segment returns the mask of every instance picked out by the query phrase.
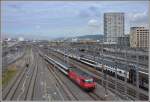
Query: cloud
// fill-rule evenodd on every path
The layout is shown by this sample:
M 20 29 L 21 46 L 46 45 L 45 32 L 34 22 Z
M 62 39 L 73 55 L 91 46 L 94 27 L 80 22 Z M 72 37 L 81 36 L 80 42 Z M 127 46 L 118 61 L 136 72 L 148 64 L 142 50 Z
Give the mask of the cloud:
M 25 6 L 24 4 L 20 3 L 14 3 L 6 5 L 8 6 L 9 10 L 12 10 L 16 12 L 22 13 L 26 13 Z
M 12 3 L 7 5 L 9 7 L 7 8 L 18 10 L 22 10 L 22 9 L 24 5 L 19 3 L 20 4 L 16 3 Z
M 42 27 L 40 25 L 36 25 L 35 27 L 36 29 L 40 29 Z
M 85 9 L 80 9 L 79 12 L 78 16 L 83 18 L 94 17 L 100 17 L 100 11 L 98 7 L 94 6 L 90 6 Z
M 16 9 L 20 9 L 20 6 L 16 4 L 11 4 L 7 6 L 11 7 L 9 8 Z
M 128 17 L 131 23 L 148 23 L 148 12 L 146 11 L 142 12 L 132 13 L 129 13 Z
M 91 6 L 88 8 L 90 12 L 91 12 L 93 16 L 99 17 L 100 15 L 100 11 L 98 7 L 95 6 Z
M 98 7 L 92 6 L 91 5 L 88 9 L 94 12 L 98 10 Z
M 78 14 L 79 17 L 83 18 L 87 18 L 91 16 L 91 15 L 88 11 L 84 10 L 80 10 Z
M 92 19 L 88 21 L 88 26 L 93 27 L 98 27 L 99 25 L 97 20 L 93 19 Z
M 86 34 L 90 33 L 95 34 L 98 32 L 102 33 L 103 29 L 103 14 L 104 12 L 108 12 L 108 10 L 118 12 L 132 13 L 129 16 L 130 24 L 129 22 L 124 24 L 129 28 L 131 23 L 135 25 L 140 24 L 148 23 L 147 21 L 148 15 L 144 12 L 147 8 L 148 3 L 126 2 L 95 2 L 97 1 L 89 2 L 66 2 L 39 2 L 29 1 L 31 2 L 23 1 L 16 1 L 10 2 L 10 1 L 1 6 L 5 11 L 2 15 L 3 19 L 2 20 L 2 26 L 3 26 L 2 30 L 9 33 L 15 33 L 24 34 L 28 33 L 33 34 L 38 36 L 39 33 L 47 35 L 52 37 L 56 35 L 57 36 L 68 36 L 74 34 Z M 125 23 L 128 20 L 129 19 L 125 19 Z M 27 35 L 25 35 L 29 37 L 31 36 Z
M 101 20 L 94 19 L 90 19 L 88 22 L 87 31 L 91 34 L 100 34 L 101 33 L 102 35 L 103 29 L 103 22 L 99 21 Z
M 144 12 L 137 12 L 137 11 L 135 12 L 131 12 L 126 14 L 126 19 L 125 17 L 126 25 L 125 23 L 126 28 L 125 26 L 125 32 L 128 33 L 130 29 L 130 27 L 137 26 L 141 26 L 148 27 L 149 26 L 148 21 L 148 11 L 145 10 Z

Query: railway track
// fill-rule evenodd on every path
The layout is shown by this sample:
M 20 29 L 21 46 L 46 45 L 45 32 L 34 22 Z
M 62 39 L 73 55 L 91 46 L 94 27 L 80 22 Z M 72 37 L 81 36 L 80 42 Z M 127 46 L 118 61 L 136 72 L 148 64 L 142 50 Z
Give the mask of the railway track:
M 35 63 L 34 63 L 32 58 L 31 60 L 31 56 L 30 54 L 29 59 L 30 59 L 28 65 L 29 63 L 29 67 L 27 67 L 27 71 L 26 69 L 24 76 L 21 80 L 19 84 L 17 90 L 16 88 L 16 92 L 15 92 L 13 97 L 12 100 L 26 100 L 26 98 L 28 94 L 28 88 L 30 87 L 30 83 L 33 76 L 33 72 L 35 71 Z
M 94 99 L 96 101 L 100 100 L 104 100 L 106 99 L 102 98 L 98 95 L 95 93 L 91 92 L 87 94 Z
M 25 58 L 22 59 L 17 62 L 11 65 L 15 65 L 16 67 L 20 67 L 22 69 L 18 70 L 17 71 L 16 75 L 12 78 L 12 80 L 10 80 L 10 82 L 6 83 L 8 84 L 2 85 L 2 92 L 4 92 L 10 88 L 11 88 L 11 86 L 14 82 L 15 81 L 11 81 L 13 80 L 17 80 L 18 76 L 20 75 L 25 64 Z M 16 64 L 18 63 L 22 64 L 20 66 Z
M 92 98 L 92 100 L 105 100 L 105 98 L 98 95 L 98 94 L 93 91 L 93 92 L 86 92 L 84 90 L 80 89 L 85 92 L 88 96 Z M 61 79 L 61 77 L 58 78 Z M 58 72 L 56 72 L 57 74 Z M 59 76 L 58 74 L 57 76 Z M 55 71 L 52 71 L 55 72 Z M 54 56 L 53 56 L 54 57 Z M 56 57 L 56 56 L 55 57 Z M 54 69 L 53 69 L 54 70 Z M 56 69 L 55 70 L 56 70 Z M 62 79 L 63 80 L 63 79 Z M 74 82 L 73 82 L 74 83 Z M 65 85 L 66 85 L 66 84 Z
M 71 58 L 69 61 L 69 65 L 71 65 L 73 67 L 80 69 L 82 71 L 88 72 L 84 69 L 85 70 L 81 69 L 86 66 L 84 66 L 79 64 L 72 61 L 71 62 Z M 89 96 L 96 97 L 95 101 L 96 100 L 97 100 L 98 97 L 99 99 L 100 100 L 106 100 L 106 98 L 103 92 L 103 96 L 102 93 L 100 96 L 98 93 L 92 92 L 94 93 L 91 93 L 95 95 L 91 95 Z M 63 57 L 61 56 L 57 56 L 60 54 L 53 54 L 52 56 L 56 58 L 58 60 L 59 58 L 59 61 L 64 61 Z M 99 84 L 98 80 L 99 82 L 100 78 L 99 77 L 94 74 L 96 73 L 92 74 L 91 71 L 89 74 L 95 75 L 94 76 L 95 79 L 98 83 Z M 112 95 L 108 96 L 111 97 L 114 101 L 114 99 Z M 101 97 L 101 95 L 102 95 L 102 96 Z
M 19 70 L 19 71 L 15 77 L 12 79 L 15 81 L 11 81 L 7 86 L 3 86 L 2 91 L 3 95 L 2 93 L 2 99 L 5 100 L 9 93 L 12 88 L 12 87 L 19 78 L 19 77 L 22 73 L 20 72 L 23 72 L 23 69 L 22 67 L 22 70 Z M 25 60 L 24 58 L 21 64 L 24 65 L 25 65 Z M 24 67 L 25 66 L 21 66 L 23 67 Z M 24 68 L 24 70 L 25 70 L 25 69 Z
M 5 72 L 7 70 L 4 68 L 3 67 L 7 67 L 12 64 L 15 63 L 21 59 L 25 56 L 25 52 L 22 52 L 22 55 L 18 57 L 10 62 L 6 64 L 2 65 L 2 68 L 3 70 L 1 71 Z
M 31 100 L 33 95 L 33 92 L 35 81 L 36 76 L 37 72 L 37 68 L 36 64 L 37 65 L 36 61 L 34 62 L 33 60 L 37 58 L 36 54 L 34 59 L 29 55 L 27 56 L 26 54 L 25 63 L 28 63 L 29 65 L 29 67 L 26 67 L 24 64 L 24 66 L 20 72 L 17 76 L 16 78 L 10 86 L 9 90 L 8 88 L 7 91 L 3 91 L 4 95 L 3 96 L 3 100 Z M 30 53 L 31 55 L 31 52 Z
M 119 96 L 126 100 L 126 98 L 124 98 L 124 96 L 128 97 L 129 100 L 129 98 L 133 100 L 134 100 L 138 97 L 136 96 L 137 92 L 135 91 L 140 90 L 141 93 L 140 94 L 139 99 L 144 100 L 148 100 L 148 96 L 146 96 L 147 93 L 141 89 L 138 89 L 133 86 L 129 84 L 127 86 L 127 94 L 123 93 L 125 92 L 125 82 L 121 81 L 122 80 L 117 80 L 117 91 L 115 91 L 115 86 L 114 84 L 116 83 L 114 83 L 116 79 L 112 77 L 107 75 L 108 80 L 104 80 L 103 77 L 103 73 L 94 69 L 91 67 L 82 63 L 77 61 L 70 58 L 69 57 L 69 61 L 70 65 L 72 65 L 76 67 L 82 69 L 80 70 L 86 71 L 86 70 L 90 72 L 92 75 L 92 72 L 95 78 L 99 84 L 104 86 L 106 84 L 102 84 L 106 82 L 108 83 L 108 89 Z M 63 62 L 64 58 L 63 60 L 63 55 L 59 53 L 53 52 L 53 56 L 57 57 L 57 58 L 62 60 Z
M 37 67 L 38 62 L 35 61 L 35 64 L 34 71 L 30 80 L 30 82 L 27 92 L 25 99 L 26 100 L 33 100 L 33 93 L 35 89 L 35 82 L 37 79 L 38 65 Z M 37 58 L 36 56 L 35 60 Z
M 105 100 L 103 98 L 99 97 L 96 93 L 92 92 L 87 92 L 87 96 L 88 95 L 94 100 Z M 57 79 L 60 80 L 64 86 L 65 85 L 67 87 L 69 86 L 63 81 L 62 76 L 61 78 L 59 74 L 58 73 L 58 71 L 57 73 L 55 68 L 54 70 L 54 66 L 51 66 L 52 72 L 57 75 L 55 76 L 59 78 Z M 76 99 L 74 100 L 81 100 L 79 99 L 75 96 L 75 95 L 71 90 L 72 89 L 67 88 L 68 91 L 69 89 L 69 91 L 71 93 L 67 93 L 69 97 L 70 94 Z M 60 84 L 59 83 L 59 85 L 60 85 Z
M 54 68 L 54 66 L 50 65 L 48 65 L 48 70 L 49 68 L 50 74 L 51 72 L 59 84 L 60 85 L 61 85 L 64 91 L 67 95 L 69 100 L 79 100 L 72 91 L 68 88 L 67 87 L 67 86 L 63 80 L 60 76 L 59 74 L 58 76 L 58 74 Z
M 21 81 L 21 80 L 24 76 L 25 72 L 27 68 L 24 66 L 24 68 L 22 68 L 22 70 L 20 72 L 17 76 L 15 80 L 10 84 L 9 88 L 3 90 L 3 100 L 11 100 L 13 98 L 14 94 L 18 87 Z M 28 60 L 27 57 L 25 62 Z

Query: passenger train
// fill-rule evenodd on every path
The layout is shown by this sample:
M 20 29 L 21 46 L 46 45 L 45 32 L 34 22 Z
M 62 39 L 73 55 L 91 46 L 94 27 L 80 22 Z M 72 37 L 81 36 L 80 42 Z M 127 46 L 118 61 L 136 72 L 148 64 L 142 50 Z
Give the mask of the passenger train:
M 107 66 L 105 63 L 104 65 L 104 69 L 103 71 L 111 76 L 115 77 L 116 70 L 117 72 L 117 78 L 121 80 L 125 81 L 125 77 L 126 77 L 128 82 L 134 84 L 135 86 L 136 82 L 136 73 L 135 69 L 133 65 L 129 65 L 128 67 L 132 68 L 128 71 L 123 70 L 118 68 L 113 68 L 115 67 Z M 145 90 L 148 90 L 148 73 L 147 73 L 140 71 L 139 72 L 139 87 Z M 80 62 L 81 62 L 88 65 L 93 67 L 97 69 L 96 70 L 102 71 L 102 64 L 98 63 L 98 64 L 94 61 L 92 60 L 80 57 Z
M 67 67 L 62 64 L 61 64 L 49 57 L 45 55 L 44 57 L 46 61 L 47 61 L 54 65 L 57 65 L 57 67 L 62 73 L 66 75 L 74 82 L 83 89 L 87 91 L 91 91 L 95 89 L 96 85 L 96 83 L 93 78 L 85 73 L 82 72 L 82 75 L 80 71 L 78 71 L 74 70 L 77 69 L 72 67 Z
M 126 71 L 119 68 L 115 68 L 111 66 L 109 66 L 105 64 L 104 63 L 104 67 L 103 72 L 108 74 L 113 77 L 115 77 L 116 76 L 115 73 L 117 72 L 117 78 L 123 81 L 125 81 L 125 78 L 127 78 L 128 83 L 130 83 L 136 85 L 136 74 L 135 67 L 132 65 L 127 66 L 130 67 L 130 70 Z M 77 60 L 78 61 L 88 65 L 94 68 L 96 68 L 96 70 L 102 71 L 102 64 L 100 63 L 98 63 L 94 61 L 80 56 L 81 57 L 78 57 L 74 55 L 74 56 L 70 54 L 65 54 L 65 55 L 69 57 Z M 148 77 L 148 73 L 140 71 L 139 72 L 139 87 L 145 90 L 149 90 L 148 85 L 149 87 Z M 58 52 L 62 54 L 63 54 L 65 53 L 64 52 L 59 50 L 59 52 L 57 49 L 57 53 Z

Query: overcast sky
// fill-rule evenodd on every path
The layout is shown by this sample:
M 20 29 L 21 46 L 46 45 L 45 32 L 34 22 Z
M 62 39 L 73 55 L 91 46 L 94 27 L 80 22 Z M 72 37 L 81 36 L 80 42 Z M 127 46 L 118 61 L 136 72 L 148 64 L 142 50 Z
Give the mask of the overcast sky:
M 65 1 L 21 1 L 9 1 L 5 2 L 2 2 L 1 6 L 2 10 L 1 16 L 2 24 L 1 31 L 3 35 L 11 37 L 17 37 L 21 36 L 26 38 L 41 39 L 51 39 L 59 37 L 66 37 L 83 35 L 92 34 L 103 34 L 103 16 L 104 12 L 124 12 L 125 14 L 125 33 L 128 33 L 130 25 L 131 26 L 147 26 L 148 24 L 148 1 L 94 1 L 81 1 L 69 1 L 71 2 Z

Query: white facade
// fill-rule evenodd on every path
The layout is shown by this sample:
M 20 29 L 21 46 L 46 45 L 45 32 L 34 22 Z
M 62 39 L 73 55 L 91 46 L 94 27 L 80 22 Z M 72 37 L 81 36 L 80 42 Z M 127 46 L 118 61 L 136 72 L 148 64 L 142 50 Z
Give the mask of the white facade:
M 123 37 L 124 35 L 124 13 L 115 13 L 111 12 L 113 13 L 104 13 L 104 30 L 105 42 L 111 42 L 109 43 L 113 42 L 117 42 L 117 37 Z

